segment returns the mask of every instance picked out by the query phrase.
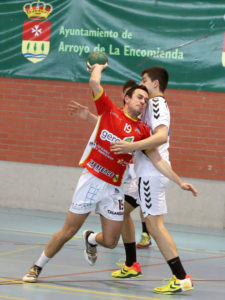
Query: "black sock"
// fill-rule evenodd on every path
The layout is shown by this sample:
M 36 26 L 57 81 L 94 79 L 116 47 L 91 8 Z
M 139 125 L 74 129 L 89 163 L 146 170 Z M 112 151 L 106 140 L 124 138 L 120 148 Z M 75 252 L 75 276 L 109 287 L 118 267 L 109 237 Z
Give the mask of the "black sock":
M 186 275 L 187 275 L 183 267 L 179 257 L 176 257 L 172 259 L 167 261 L 168 264 L 171 269 L 171 270 L 173 274 L 174 275 L 179 279 L 181 279 L 179 280 L 185 279 Z
M 146 224 L 145 222 L 142 222 L 142 232 L 145 233 L 149 234 L 147 229 Z
M 124 243 L 126 258 L 126 263 L 125 261 L 126 266 L 131 267 L 129 266 L 133 266 L 131 265 L 136 262 L 136 243 L 134 242 L 132 243 Z

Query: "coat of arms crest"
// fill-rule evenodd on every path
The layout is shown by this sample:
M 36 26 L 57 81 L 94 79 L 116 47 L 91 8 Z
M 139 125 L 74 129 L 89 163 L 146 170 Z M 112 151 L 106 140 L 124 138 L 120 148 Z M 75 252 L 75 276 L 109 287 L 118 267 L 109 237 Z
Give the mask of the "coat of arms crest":
M 39 62 L 45 59 L 49 53 L 50 47 L 51 22 L 47 21 L 42 21 L 48 18 L 53 9 L 52 5 L 48 3 L 38 1 L 30 3 L 26 3 L 23 8 L 24 11 L 28 17 L 31 21 L 24 21 L 23 31 L 22 38 L 22 52 L 25 57 L 26 58 L 33 63 Z

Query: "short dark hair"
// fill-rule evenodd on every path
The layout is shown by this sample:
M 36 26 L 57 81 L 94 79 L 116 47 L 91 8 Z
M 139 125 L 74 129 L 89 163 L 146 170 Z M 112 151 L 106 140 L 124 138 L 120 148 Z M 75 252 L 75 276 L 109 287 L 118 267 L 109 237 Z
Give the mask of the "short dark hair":
M 141 85 L 137 85 L 136 83 L 136 85 L 129 89 L 128 90 L 125 95 L 125 96 L 129 96 L 127 97 L 131 98 L 133 94 L 136 89 L 140 89 L 146 92 L 147 92 L 148 96 L 149 94 L 148 90 L 145 86 Z
M 129 79 L 131 80 L 127 80 L 123 86 L 123 92 L 125 92 L 125 90 L 126 90 L 133 87 L 137 85 L 137 83 L 133 80 Z
M 160 66 L 152 66 L 154 67 L 150 67 L 142 71 L 142 76 L 145 74 L 149 75 L 148 76 L 152 81 L 157 80 L 159 81 L 159 85 L 160 91 L 164 92 L 166 90 L 169 78 L 169 75 L 166 69 Z

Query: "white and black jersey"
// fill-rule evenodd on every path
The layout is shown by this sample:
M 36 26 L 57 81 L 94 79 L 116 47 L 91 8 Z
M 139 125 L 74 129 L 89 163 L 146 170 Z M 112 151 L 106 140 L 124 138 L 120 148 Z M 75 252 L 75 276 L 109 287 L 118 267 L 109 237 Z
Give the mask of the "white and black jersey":
M 169 154 L 168 150 L 169 146 L 170 124 L 170 112 L 166 101 L 164 97 L 158 96 L 160 97 L 155 97 L 150 99 L 147 107 L 146 108 L 145 112 L 142 117 L 142 120 L 146 123 L 151 127 L 152 135 L 155 129 L 160 125 L 164 125 L 168 127 L 168 131 L 169 133 L 167 142 L 157 148 L 162 158 L 169 162 Z M 153 165 L 148 157 L 141 151 L 136 151 L 135 156 L 135 170 L 137 177 L 150 176 L 158 176 L 161 174 Z

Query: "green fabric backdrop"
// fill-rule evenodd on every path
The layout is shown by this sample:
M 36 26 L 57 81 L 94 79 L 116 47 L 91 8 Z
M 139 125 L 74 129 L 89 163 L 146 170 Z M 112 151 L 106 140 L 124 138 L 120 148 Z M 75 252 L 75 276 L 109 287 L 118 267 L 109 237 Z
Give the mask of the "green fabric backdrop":
M 113 84 L 122 84 L 128 79 L 140 80 L 140 74 L 143 69 L 153 65 L 162 65 L 168 69 L 170 75 L 169 88 L 217 91 L 225 91 L 225 51 L 224 40 L 225 22 L 224 18 L 225 10 L 225 1 L 199 1 L 191 0 L 187 1 L 167 0 L 120 0 L 116 1 L 100 0 L 56 0 L 44 2 L 51 4 L 53 9 L 47 18 L 42 20 L 35 20 L 26 15 L 23 8 L 28 1 L 7 0 L 0 2 L 0 77 L 35 78 L 86 82 L 90 76 L 86 69 L 86 56 L 95 49 L 105 51 L 109 59 L 109 67 L 104 73 L 103 82 Z M 44 7 L 46 11 L 49 6 Z M 39 5 L 44 5 L 40 1 Z

